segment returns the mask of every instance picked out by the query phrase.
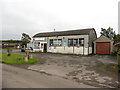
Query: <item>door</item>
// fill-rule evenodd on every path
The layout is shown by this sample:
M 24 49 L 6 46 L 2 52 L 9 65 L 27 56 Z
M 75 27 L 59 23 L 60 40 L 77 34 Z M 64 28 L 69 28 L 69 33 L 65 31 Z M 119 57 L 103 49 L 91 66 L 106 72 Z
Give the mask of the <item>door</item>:
M 94 54 L 94 43 L 92 43 L 92 54 Z
M 48 44 L 44 43 L 44 52 L 47 52 L 47 45 Z
M 96 45 L 96 54 L 110 54 L 110 42 L 97 42 Z

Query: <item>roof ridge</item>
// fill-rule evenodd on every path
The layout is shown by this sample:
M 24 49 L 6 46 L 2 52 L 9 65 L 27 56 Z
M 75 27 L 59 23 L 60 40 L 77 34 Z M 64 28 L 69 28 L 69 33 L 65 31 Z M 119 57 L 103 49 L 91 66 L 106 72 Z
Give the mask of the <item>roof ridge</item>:
M 67 35 L 83 35 L 81 34 L 86 35 L 88 35 L 91 30 L 96 30 L 93 28 L 87 28 L 85 29 L 80 29 L 72 30 L 62 31 L 48 32 L 44 32 L 35 34 L 33 37 L 42 37 L 42 35 L 44 37 L 55 36 L 58 35 L 56 36 L 60 36 L 64 35 L 62 36 Z M 43 35 L 43 34 L 44 34 L 45 35 Z
M 86 30 L 90 30 L 95 28 L 84 28 L 86 29 L 81 29 L 69 30 L 59 31 L 55 31 L 51 32 L 53 31 L 49 32 L 40 32 L 43 33 L 48 33 L 61 32 L 69 31 L 73 31 Z

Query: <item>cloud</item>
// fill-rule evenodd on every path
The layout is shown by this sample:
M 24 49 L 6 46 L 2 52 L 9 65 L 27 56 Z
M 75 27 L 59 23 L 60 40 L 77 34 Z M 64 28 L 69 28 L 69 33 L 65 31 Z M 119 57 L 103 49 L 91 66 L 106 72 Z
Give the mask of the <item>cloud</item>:
M 113 28 L 117 31 L 118 30 L 117 21 L 118 14 L 117 9 L 118 2 L 114 0 L 2 0 L 0 7 L 2 7 L 2 13 L 0 16 L 2 16 L 2 23 L 3 39 L 20 39 L 21 37 L 21 33 L 24 32 L 28 33 L 31 36 L 39 32 L 44 32 L 53 31 L 55 27 L 56 31 L 65 30 L 69 30 L 87 28 L 95 28 L 97 32 L 98 36 L 99 35 L 100 29 L 103 28 L 108 28 L 109 26 Z

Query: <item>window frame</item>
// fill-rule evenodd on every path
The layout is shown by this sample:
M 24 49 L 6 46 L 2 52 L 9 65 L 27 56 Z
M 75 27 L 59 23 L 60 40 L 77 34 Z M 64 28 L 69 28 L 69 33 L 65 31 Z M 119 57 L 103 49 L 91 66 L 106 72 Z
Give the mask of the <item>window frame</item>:
M 49 41 L 50 41 L 49 46 L 62 46 L 62 39 L 50 39 Z M 51 41 L 52 41 L 52 45 L 51 45 Z M 50 41 L 50 40 L 52 40 Z M 59 41 L 61 41 L 59 42 Z
M 78 42 L 79 44 L 78 40 L 79 42 L 78 38 L 74 38 L 73 41 L 73 46 L 79 47 L 78 46 Z M 74 42 L 76 39 L 77 42 L 76 43 Z M 76 45 L 75 46 L 75 44 L 76 44 Z
M 68 47 L 79 47 L 84 46 L 84 38 L 68 38 Z M 82 39 L 83 41 L 80 43 L 80 42 Z M 81 45 L 81 43 L 82 43 L 82 44 Z
M 84 38 L 79 38 L 79 41 L 78 46 L 84 46 Z M 82 40 L 83 40 L 81 45 L 80 43 L 81 39 Z
M 73 46 L 73 38 L 70 38 L 68 39 L 68 47 L 70 47 Z M 70 40 L 72 40 L 72 42 Z M 70 44 L 70 43 L 72 43 Z M 69 41 L 70 41 L 70 42 Z
M 49 46 L 53 46 L 53 39 L 51 39 L 49 40 Z M 52 43 L 51 42 L 52 42 Z M 52 45 L 51 45 L 52 44 Z

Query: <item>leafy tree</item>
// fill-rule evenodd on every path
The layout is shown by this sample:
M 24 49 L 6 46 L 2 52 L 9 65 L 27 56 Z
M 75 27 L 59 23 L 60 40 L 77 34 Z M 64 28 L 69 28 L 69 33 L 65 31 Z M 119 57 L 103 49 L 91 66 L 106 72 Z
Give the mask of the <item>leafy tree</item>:
M 24 46 L 27 47 L 27 42 L 28 44 L 31 40 L 30 36 L 28 34 L 24 33 L 22 33 L 22 39 L 21 37 L 22 42 L 22 46 L 26 45 Z
M 115 35 L 114 41 L 114 45 L 113 54 L 117 54 L 120 50 L 120 34 L 116 34 L 118 35 Z
M 116 34 L 118 35 L 115 35 L 114 42 L 114 44 L 119 43 L 120 43 L 120 34 Z
M 113 31 L 113 28 L 109 27 L 108 29 L 102 28 L 101 29 L 101 30 L 100 34 L 105 36 L 112 40 L 114 39 L 116 34 L 115 35 L 115 31 Z

